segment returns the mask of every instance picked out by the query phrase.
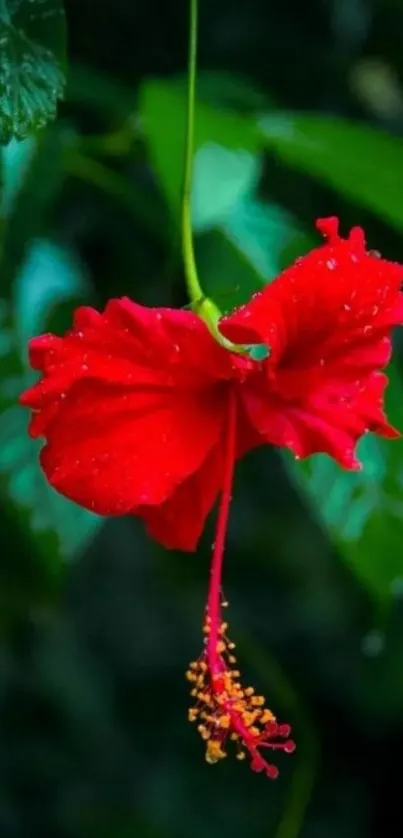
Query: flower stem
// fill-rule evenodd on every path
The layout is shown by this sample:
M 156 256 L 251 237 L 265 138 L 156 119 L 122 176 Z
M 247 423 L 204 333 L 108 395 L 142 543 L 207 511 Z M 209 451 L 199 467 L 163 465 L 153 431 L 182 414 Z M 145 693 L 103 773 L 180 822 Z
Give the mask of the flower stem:
M 197 34 L 198 0 L 190 0 L 190 18 L 189 41 L 188 70 L 188 91 L 185 159 L 182 214 L 182 245 L 188 291 L 191 302 L 194 304 L 203 299 L 203 294 L 198 277 L 194 251 L 191 216 L 191 195 L 193 160 L 196 75 L 197 53 Z
M 210 619 L 210 629 L 208 643 L 208 653 L 210 672 L 214 674 L 220 659 L 217 649 L 221 619 L 221 590 L 222 568 L 226 534 L 227 530 L 235 459 L 236 423 L 236 411 L 235 394 L 230 390 L 228 406 L 228 420 L 226 426 L 226 437 L 223 480 L 212 561 L 207 608 L 207 615 Z
M 224 340 L 217 328 L 217 323 L 222 314 L 213 301 L 205 297 L 199 281 L 194 251 L 191 212 L 191 196 L 193 163 L 196 84 L 197 49 L 198 0 L 190 0 L 189 44 L 188 65 L 188 89 L 184 179 L 182 205 L 182 248 L 187 288 L 192 308 L 201 316 L 217 340 L 224 344 Z

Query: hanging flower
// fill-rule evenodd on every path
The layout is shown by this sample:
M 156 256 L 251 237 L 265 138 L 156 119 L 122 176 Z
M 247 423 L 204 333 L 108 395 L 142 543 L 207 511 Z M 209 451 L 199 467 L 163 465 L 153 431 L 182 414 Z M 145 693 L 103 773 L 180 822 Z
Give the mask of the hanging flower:
M 190 712 L 207 744 L 207 758 L 211 763 L 225 755 L 224 746 L 228 737 L 237 743 L 239 757 L 249 751 L 252 767 L 274 777 L 277 772 L 260 754 L 265 747 L 292 751 L 288 725 L 279 725 L 260 697 L 241 687 L 222 615 L 221 572 L 234 462 L 249 450 L 264 443 L 288 447 L 298 458 L 325 451 L 347 469 L 360 468 L 355 452 L 357 442 L 367 430 L 391 438 L 399 435 L 388 423 L 383 410 L 383 394 L 388 379 L 382 371 L 391 356 L 390 328 L 403 322 L 402 267 L 367 252 L 362 230 L 354 227 L 346 241 L 339 237 L 337 219 L 319 220 L 318 226 L 329 242 L 300 259 L 248 303 L 220 321 L 221 342 L 216 341 L 201 318 L 189 311 L 144 308 L 125 298 L 110 301 L 102 314 L 88 307 L 76 310 L 73 327 L 63 338 L 47 334 L 30 341 L 30 363 L 43 377 L 21 396 L 21 403 L 32 409 L 30 436 L 46 438 L 40 462 L 51 485 L 66 497 L 102 515 L 136 514 L 144 520 L 151 536 L 168 548 L 195 550 L 206 518 L 220 492 L 221 496 L 205 624 L 206 640 L 202 656 L 192 664 L 188 674 L 197 704 Z M 259 362 L 247 348 L 257 344 L 267 346 L 268 356 Z M 226 346 L 224 338 L 234 343 L 233 351 Z

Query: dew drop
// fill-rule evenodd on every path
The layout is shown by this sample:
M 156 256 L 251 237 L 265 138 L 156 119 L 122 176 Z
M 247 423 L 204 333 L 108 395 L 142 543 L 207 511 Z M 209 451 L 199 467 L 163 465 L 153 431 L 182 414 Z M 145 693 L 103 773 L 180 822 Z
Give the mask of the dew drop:
M 333 258 L 330 259 L 326 261 L 326 266 L 327 266 L 329 270 L 333 270 L 337 267 L 337 263 L 335 259 Z

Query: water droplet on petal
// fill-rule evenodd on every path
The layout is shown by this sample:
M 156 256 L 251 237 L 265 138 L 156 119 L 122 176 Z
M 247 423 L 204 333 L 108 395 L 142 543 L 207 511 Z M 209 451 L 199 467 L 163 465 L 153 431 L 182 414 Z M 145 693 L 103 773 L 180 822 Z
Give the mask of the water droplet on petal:
M 329 270 L 333 270 L 337 267 L 337 263 L 335 259 L 333 258 L 330 259 L 326 261 L 326 266 L 327 266 Z

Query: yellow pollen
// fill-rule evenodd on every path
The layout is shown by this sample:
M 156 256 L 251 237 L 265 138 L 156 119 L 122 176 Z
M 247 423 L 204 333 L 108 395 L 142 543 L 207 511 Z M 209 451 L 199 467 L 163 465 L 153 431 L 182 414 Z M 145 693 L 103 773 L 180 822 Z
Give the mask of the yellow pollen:
M 264 706 L 265 700 L 263 696 L 253 696 L 251 699 L 251 705 L 257 707 L 259 707 Z
M 246 711 L 242 713 L 242 719 L 246 727 L 250 727 L 255 722 L 257 714 L 256 712 L 254 712 Z
M 205 725 L 200 724 L 197 729 L 201 736 L 203 740 L 209 740 L 210 736 L 210 733 L 208 729 Z
M 266 724 L 271 721 L 275 721 L 275 717 L 273 713 L 267 707 L 262 713 L 260 719 L 261 724 Z
M 226 753 L 222 749 L 220 743 L 216 740 L 212 739 L 207 743 L 206 754 L 206 761 L 211 764 L 213 764 L 222 759 L 226 757 Z
M 197 723 L 197 729 L 206 746 L 205 758 L 208 763 L 213 764 L 226 757 L 225 743 L 229 739 L 236 744 L 236 759 L 244 760 L 249 750 L 253 758 L 253 748 L 259 748 L 260 744 L 265 744 L 265 726 L 276 719 L 271 710 L 265 707 L 265 697 L 256 693 L 253 687 L 242 688 L 240 678 L 242 673 L 233 667 L 237 659 L 229 651 L 235 649 L 235 644 L 227 638 L 228 623 L 223 620 L 220 625 L 215 651 L 210 648 L 212 637 L 205 637 L 203 654 L 196 660 L 190 663 L 186 673 L 186 678 L 190 683 L 190 693 L 196 705 L 188 710 L 188 721 Z M 203 628 L 205 635 L 209 635 L 212 627 L 210 618 L 206 617 Z M 213 665 L 214 669 L 210 669 L 209 655 L 212 651 L 216 655 Z M 266 737 L 271 735 L 269 730 Z

